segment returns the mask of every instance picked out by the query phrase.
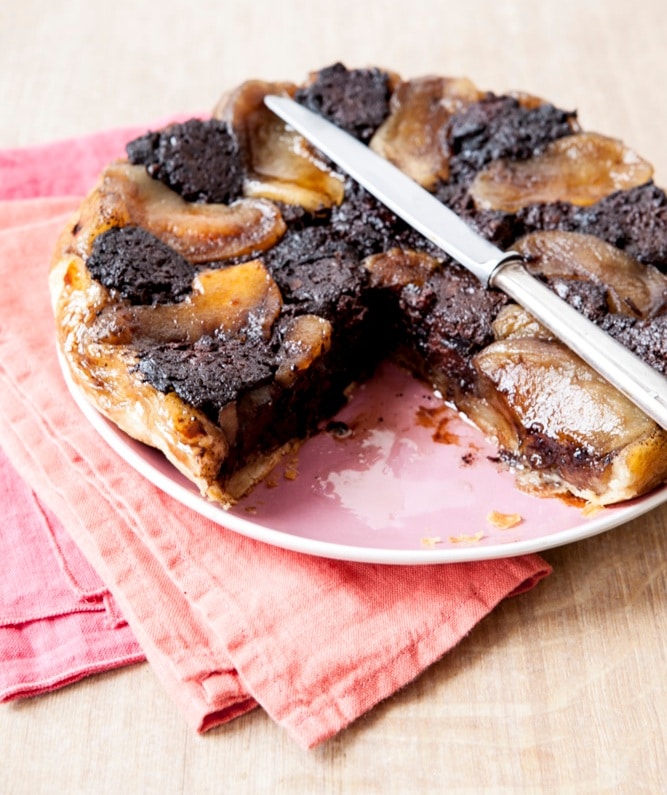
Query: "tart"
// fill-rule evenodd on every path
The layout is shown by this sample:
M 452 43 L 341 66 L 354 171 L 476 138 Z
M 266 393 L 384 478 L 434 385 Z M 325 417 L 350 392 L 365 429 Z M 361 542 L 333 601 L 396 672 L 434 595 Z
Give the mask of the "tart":
M 667 480 L 667 434 L 501 293 L 488 289 L 355 184 L 263 105 L 266 93 L 285 93 L 335 122 L 402 169 L 497 245 L 521 251 L 529 268 L 565 300 L 665 375 L 667 360 L 667 196 L 653 183 L 651 165 L 617 139 L 582 130 L 575 113 L 522 93 L 495 95 L 462 78 L 426 77 L 408 80 L 379 68 L 352 69 L 338 63 L 310 75 L 302 85 L 249 81 L 224 96 L 209 118 L 197 118 L 148 133 L 127 143 L 127 158 L 110 163 L 59 239 L 49 277 L 59 349 L 76 385 L 101 413 L 131 436 L 158 449 L 210 499 L 228 507 L 269 473 L 281 456 L 320 428 L 385 357 L 393 358 L 429 384 L 497 443 L 499 459 L 514 469 L 519 486 L 543 495 L 571 494 L 602 506 L 639 496 Z

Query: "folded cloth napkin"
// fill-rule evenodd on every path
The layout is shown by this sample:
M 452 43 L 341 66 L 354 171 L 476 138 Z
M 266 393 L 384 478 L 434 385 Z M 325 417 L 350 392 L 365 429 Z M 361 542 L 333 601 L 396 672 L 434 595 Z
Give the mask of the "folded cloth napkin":
M 54 351 L 53 327 L 45 276 L 55 240 L 68 215 L 53 215 L 53 199 L 0 203 L 0 440 L 13 466 L 73 538 L 115 598 L 151 665 L 192 726 L 203 731 L 260 705 L 302 745 L 308 748 L 334 735 L 360 715 L 410 681 L 451 648 L 504 597 L 528 590 L 550 571 L 548 565 L 536 555 L 494 561 L 430 566 L 386 566 L 319 559 L 266 545 L 220 528 L 146 482 L 102 443 L 80 415 L 63 382 Z M 30 166 L 49 172 L 48 146 Z M 84 152 L 99 145 L 99 137 L 75 142 Z M 133 134 L 119 132 L 110 149 Z M 59 178 L 59 191 L 73 193 Z
M 75 681 L 90 674 L 142 660 L 143 653 L 108 590 L 58 521 L 18 476 L 0 449 L 0 499 L 3 509 L 0 567 L 0 700 L 36 695 Z

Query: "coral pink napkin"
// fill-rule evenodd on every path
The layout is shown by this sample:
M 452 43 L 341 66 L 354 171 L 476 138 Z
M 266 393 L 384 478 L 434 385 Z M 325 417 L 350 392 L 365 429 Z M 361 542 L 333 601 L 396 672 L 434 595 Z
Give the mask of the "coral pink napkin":
M 41 503 L 12 468 L 4 454 L 0 449 L 0 499 L 3 509 L 0 567 L 0 700 L 8 700 L 45 692 L 75 681 L 87 675 L 143 659 L 142 651 L 116 606 L 114 599 L 58 521 Z
M 43 516 L 42 536 L 25 546 L 37 562 L 45 553 L 37 547 L 54 543 L 52 510 L 67 531 L 56 545 L 73 538 L 105 586 L 81 566 L 74 590 L 84 604 L 104 599 L 108 587 L 155 672 L 191 724 L 203 731 L 260 705 L 303 746 L 310 747 L 334 735 L 360 715 L 410 681 L 452 647 L 504 597 L 527 590 L 550 571 L 536 555 L 493 561 L 420 567 L 385 566 L 318 559 L 271 547 L 222 529 L 178 503 L 142 479 L 98 439 L 69 397 L 56 361 L 46 273 L 54 241 L 76 200 L 46 198 L 0 203 L 0 437 L 5 454 L 29 488 L 23 493 L 27 505 L 38 494 L 37 512 Z M 91 184 L 100 165 L 117 154 L 134 131 L 119 131 L 50 147 L 0 154 L 0 181 L 9 172 L 10 196 L 82 193 Z M 15 652 L 0 636 L 0 659 L 28 672 L 50 644 L 53 627 L 36 622 L 34 639 Z M 103 641 L 129 653 L 132 640 L 120 641 L 118 620 Z M 11 518 L 13 534 L 19 525 L 34 528 L 34 515 L 25 519 L 20 510 Z M 52 603 L 71 604 L 72 593 L 61 593 L 55 577 Z M 47 571 L 63 565 L 60 552 L 54 560 L 36 563 Z M 114 609 L 99 612 L 100 624 L 108 623 Z M 78 166 L 69 172 L 53 153 Z M 113 664 L 110 654 L 103 652 L 100 667 Z M 57 606 L 51 613 L 71 614 Z

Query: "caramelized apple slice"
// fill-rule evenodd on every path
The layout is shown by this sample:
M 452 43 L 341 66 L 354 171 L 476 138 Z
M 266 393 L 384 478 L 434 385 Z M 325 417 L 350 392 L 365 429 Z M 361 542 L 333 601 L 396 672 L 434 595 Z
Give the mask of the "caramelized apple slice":
M 264 105 L 264 97 L 269 93 L 293 93 L 295 87 L 288 83 L 270 83 L 253 80 L 245 83 L 216 108 L 215 115 L 231 124 L 242 142 L 248 157 L 249 173 L 244 184 L 244 194 L 249 197 L 259 197 L 294 205 L 299 205 L 312 212 L 341 203 L 344 191 L 342 179 L 332 171 L 304 138 L 290 128 Z
M 115 306 L 102 311 L 96 321 L 93 336 L 98 343 L 129 344 L 133 339 L 146 338 L 160 342 L 183 342 L 192 343 L 203 336 L 216 332 L 237 333 L 246 327 L 268 338 L 282 307 L 282 298 L 278 287 L 260 260 L 256 260 L 226 268 L 201 272 L 194 280 L 192 294 L 181 303 L 152 306 Z
M 522 307 L 512 302 L 502 307 L 492 324 L 495 339 L 500 340 L 530 337 L 551 340 L 555 339 L 552 333 L 543 326 L 528 312 Z
M 667 435 L 629 401 L 562 345 L 554 341 L 525 337 L 518 337 L 492 343 L 475 357 L 475 366 L 482 376 L 482 391 L 500 421 L 495 425 L 495 433 L 501 447 L 513 455 L 519 463 L 528 463 L 528 469 L 524 474 L 524 485 L 536 479 L 530 472 L 537 473 L 542 484 L 551 482 L 555 486 L 563 482 L 575 493 L 593 502 L 613 503 L 646 491 L 661 482 L 667 474 Z
M 276 373 L 276 381 L 285 386 L 290 386 L 295 380 L 299 372 L 306 369 L 318 358 L 329 350 L 331 343 L 332 327 L 329 321 L 316 315 L 309 314 L 296 317 L 291 323 L 285 334 L 279 356 L 280 363 Z
M 480 99 L 481 93 L 470 80 L 463 78 L 444 78 L 429 76 L 400 83 L 392 94 L 389 116 L 376 132 L 369 145 L 372 149 L 396 165 L 412 178 L 426 188 L 432 188 L 439 179 L 447 180 L 449 176 L 449 162 L 448 155 L 440 139 L 440 132 L 450 117 L 465 105 Z
M 242 256 L 268 249 L 280 239 L 286 228 L 278 209 L 269 202 L 257 199 L 243 199 L 229 205 L 189 203 L 163 184 L 149 176 L 143 166 L 134 166 L 124 162 L 116 162 L 106 168 L 97 187 L 82 206 L 79 227 L 86 231 L 77 238 L 77 252 L 85 258 L 90 252 L 93 240 L 101 233 L 112 227 L 132 224 L 143 227 L 171 246 L 191 262 L 198 263 Z
M 532 233 L 517 242 L 513 248 L 526 257 L 528 269 L 535 274 L 541 274 L 547 277 L 583 278 L 608 287 L 609 308 L 612 312 L 647 318 L 661 313 L 667 306 L 667 276 L 650 265 L 646 265 L 608 243 L 592 235 L 555 231 Z
M 364 260 L 363 264 L 370 273 L 370 283 L 372 287 L 400 287 L 410 284 L 422 285 L 438 266 L 437 260 L 424 252 L 394 248 L 386 252 L 369 256 Z
M 525 337 L 497 341 L 488 346 L 475 359 L 476 368 L 493 382 L 498 393 L 503 396 L 507 408 L 522 427 L 560 443 L 579 446 L 584 456 L 593 452 L 603 455 L 623 446 L 652 427 L 653 423 L 629 401 L 560 344 L 554 341 Z
M 593 204 L 613 192 L 638 186 L 650 180 L 653 173 L 652 166 L 617 140 L 593 133 L 580 133 L 559 139 L 549 144 L 543 153 L 527 160 L 517 161 L 501 159 L 492 162 L 475 176 L 470 192 L 478 209 L 516 212 L 523 207 L 535 203 L 563 201 L 582 206 Z

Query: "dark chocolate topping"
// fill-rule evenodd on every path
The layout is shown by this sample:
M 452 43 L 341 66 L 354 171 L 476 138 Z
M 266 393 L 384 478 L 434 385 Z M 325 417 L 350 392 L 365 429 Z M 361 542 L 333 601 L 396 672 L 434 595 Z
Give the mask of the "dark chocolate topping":
M 314 81 L 296 92 L 295 99 L 310 109 L 322 115 L 364 142 L 368 142 L 375 131 L 389 114 L 389 103 L 391 92 L 389 76 L 378 68 L 349 70 L 341 63 L 337 63 L 318 72 Z
M 432 275 L 423 285 L 409 284 L 401 288 L 398 298 L 398 318 L 404 334 L 424 357 L 428 367 L 439 370 L 465 388 L 476 381 L 470 358 L 494 339 L 492 323 L 499 310 L 508 300 L 503 294 L 487 290 L 469 273 L 459 266 L 452 263 Z
M 268 344 L 255 338 L 250 346 L 242 339 L 230 339 L 223 342 L 210 337 L 204 337 L 191 346 L 169 344 L 157 345 L 141 353 L 138 368 L 146 380 L 162 392 L 174 392 L 187 403 L 201 409 L 214 418 L 223 406 L 237 398 L 241 392 L 271 381 L 275 370 L 275 354 Z
M 463 184 L 442 182 L 435 188 L 435 196 L 471 224 L 478 232 L 501 248 L 507 249 L 522 236 L 537 231 L 566 231 L 591 234 L 604 240 L 647 264 L 653 264 L 663 273 L 667 272 L 667 194 L 652 182 L 631 189 L 618 191 L 587 207 L 580 207 L 561 201 L 544 204 L 533 204 L 522 208 L 515 214 L 477 209 Z
M 121 296 L 132 303 L 146 305 L 176 302 L 189 293 L 195 270 L 193 266 L 172 248 L 141 227 L 127 226 L 105 231 L 96 238 L 86 264 L 91 275 L 106 287 L 118 290 Z
M 600 325 L 612 336 L 657 370 L 667 376 L 667 315 L 662 315 L 648 319 L 639 319 L 625 315 L 617 314 L 609 314 L 603 318 Z
M 590 207 L 577 209 L 574 213 L 573 224 L 577 231 L 593 234 L 622 249 L 643 262 L 652 264 L 667 273 L 667 197 L 664 191 L 651 182 L 630 190 L 616 192 Z
M 628 190 L 618 191 L 588 207 L 579 207 L 563 202 L 527 206 L 517 213 L 515 234 L 519 235 L 534 231 L 545 230 L 573 231 L 595 235 L 643 262 L 654 265 L 663 272 L 667 272 L 667 197 L 664 191 L 650 182 Z
M 227 124 L 215 119 L 204 120 L 192 119 L 180 124 L 173 124 L 158 132 L 151 132 L 128 143 L 126 149 L 130 163 L 145 165 L 149 174 L 167 185 L 189 202 L 227 203 L 241 196 L 245 168 L 236 137 Z
M 558 202 L 534 204 L 521 208 L 514 218 L 516 229 L 515 233 L 519 236 L 536 231 L 576 231 L 575 214 L 578 208 L 568 202 L 558 201 Z
M 609 311 L 608 298 L 608 291 L 605 286 L 588 281 L 574 278 L 559 278 L 549 279 L 549 284 L 558 295 L 590 320 L 598 324 Z
M 523 107 L 516 98 L 508 96 L 491 96 L 469 106 L 453 116 L 443 132 L 445 148 L 450 152 L 451 179 L 456 182 L 469 181 L 476 172 L 493 160 L 501 158 L 526 159 L 540 153 L 548 143 L 573 133 L 576 114 L 564 111 L 547 103 L 534 108 Z
M 421 290 L 420 304 L 432 302 L 432 317 L 423 319 L 429 330 L 429 335 L 436 335 L 441 343 L 446 339 L 456 340 L 471 353 L 490 343 L 493 339 L 491 324 L 500 308 L 508 301 L 503 294 L 493 291 L 485 290 L 473 276 L 459 266 L 452 264 L 442 270 L 434 273 Z M 410 292 L 409 286 L 403 290 L 402 301 L 406 308 L 412 303 L 405 299 Z
M 345 186 L 345 198 L 340 206 L 332 208 L 330 226 L 333 234 L 355 248 L 360 258 L 376 253 L 383 252 L 395 247 L 414 248 L 433 250 L 433 246 L 357 183 L 348 179 Z
M 363 312 L 363 294 L 367 280 L 365 269 L 360 267 L 359 258 L 353 247 L 334 238 L 327 227 L 315 226 L 288 234 L 266 257 L 267 265 L 278 285 L 285 301 L 292 312 L 317 314 L 332 321 L 340 321 L 351 312 Z

